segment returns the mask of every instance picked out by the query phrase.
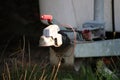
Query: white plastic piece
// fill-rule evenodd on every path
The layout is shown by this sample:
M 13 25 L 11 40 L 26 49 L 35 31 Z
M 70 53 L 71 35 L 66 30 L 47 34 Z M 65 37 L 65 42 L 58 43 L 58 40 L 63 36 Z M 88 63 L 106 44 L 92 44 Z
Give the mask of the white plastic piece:
M 62 35 L 58 33 L 60 30 L 58 26 L 56 25 L 51 25 L 47 27 L 43 30 L 43 35 L 41 37 L 40 42 L 40 46 L 51 46 L 60 47 L 62 44 Z
M 43 30 L 43 35 L 48 37 L 52 36 L 51 37 L 55 38 L 60 30 L 58 26 L 56 25 L 51 25 L 47 27 Z
M 46 47 L 47 46 L 53 46 L 54 44 L 54 40 L 50 37 L 41 36 L 39 45 L 42 46 Z

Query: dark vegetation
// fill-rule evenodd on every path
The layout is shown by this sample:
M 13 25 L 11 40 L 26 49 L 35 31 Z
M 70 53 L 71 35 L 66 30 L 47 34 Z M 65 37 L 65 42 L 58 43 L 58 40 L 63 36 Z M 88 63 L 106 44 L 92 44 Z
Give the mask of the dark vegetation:
M 22 56 L 21 51 L 22 50 L 24 45 L 25 45 L 25 53 L 28 53 L 28 44 L 29 42 L 31 49 L 32 47 L 31 54 L 31 61 L 34 60 L 33 62 L 41 63 L 39 61 L 46 57 L 48 54 L 48 48 L 43 48 L 39 47 L 39 39 L 42 34 L 42 31 L 43 29 L 46 25 L 40 22 L 39 9 L 39 4 L 38 0 L 0 0 L 0 69 L 0 75 L 3 69 L 3 66 L 5 61 L 10 63 L 11 64 L 9 61 L 10 61 L 10 59 L 16 58 L 21 59 Z M 28 54 L 25 54 L 26 58 L 25 61 L 28 61 Z M 25 38 L 25 40 L 23 40 L 23 35 Z M 23 44 L 24 43 L 26 44 Z M 42 55 L 44 56 L 41 56 Z M 7 58 L 7 61 L 6 60 Z
M 31 0 L 1 0 L 0 3 L 0 40 L 1 38 L 0 43 L 4 43 L 2 42 L 10 39 L 11 38 L 15 38 L 11 40 L 13 41 L 14 39 L 14 41 L 22 35 L 25 35 L 33 41 L 30 42 L 33 42 L 34 44 L 38 44 L 38 43 L 34 43 L 34 42 L 36 40 L 40 40 L 38 39 L 41 34 L 42 36 L 42 30 L 46 25 L 40 22 L 39 15 L 39 7 L 38 0 L 33 0 L 35 1 Z
M 4 45 L 8 45 L 9 48 L 6 48 L 11 50 L 12 45 L 13 46 L 17 46 L 20 39 L 22 39 L 23 35 L 25 35 L 26 39 L 26 41 L 29 40 L 30 44 L 34 46 L 38 47 L 39 43 L 39 39 L 42 34 L 42 31 L 43 29 L 46 25 L 40 22 L 39 13 L 39 4 L 38 0 L 33 0 L 35 1 L 31 0 L 1 0 L 0 3 L 0 51 L 6 46 Z

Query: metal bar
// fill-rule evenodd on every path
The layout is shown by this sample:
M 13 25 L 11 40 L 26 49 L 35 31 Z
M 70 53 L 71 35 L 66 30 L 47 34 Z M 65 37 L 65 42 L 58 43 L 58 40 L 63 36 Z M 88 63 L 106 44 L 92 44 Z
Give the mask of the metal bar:
M 95 21 L 104 22 L 104 0 L 94 0 L 94 19 Z
M 76 58 L 85 57 L 96 57 L 111 56 L 120 56 L 120 39 L 114 39 L 112 40 L 99 41 L 88 43 L 83 43 L 77 44 L 75 48 L 74 55 Z

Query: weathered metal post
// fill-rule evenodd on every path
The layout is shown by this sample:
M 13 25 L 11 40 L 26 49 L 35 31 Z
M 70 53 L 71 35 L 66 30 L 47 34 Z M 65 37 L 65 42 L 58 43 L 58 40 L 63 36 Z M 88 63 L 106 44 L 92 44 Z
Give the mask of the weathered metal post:
M 104 0 L 94 0 L 94 21 L 103 22 L 104 22 Z
M 91 32 L 91 40 L 96 39 L 104 39 L 105 37 L 105 28 L 104 15 L 104 0 L 94 0 L 94 17 L 93 21 L 85 22 L 83 25 L 83 30 L 90 30 Z

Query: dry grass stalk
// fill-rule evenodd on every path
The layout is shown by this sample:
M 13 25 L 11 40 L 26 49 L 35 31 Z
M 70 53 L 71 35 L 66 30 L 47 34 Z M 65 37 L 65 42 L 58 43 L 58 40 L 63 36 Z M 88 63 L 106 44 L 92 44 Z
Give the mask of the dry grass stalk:
M 43 72 L 40 78 L 39 79 L 39 80 L 43 80 L 45 73 L 45 71 L 47 70 L 43 69 Z
M 6 65 L 7 72 L 8 76 L 8 80 L 11 80 L 11 77 L 9 68 L 7 63 L 5 63 Z
M 45 80 L 46 80 L 47 76 L 47 75 L 42 79 Z
M 28 47 L 29 59 L 29 66 L 30 68 L 31 60 L 30 49 L 30 44 L 28 40 Z
M 22 68 L 24 65 L 24 60 L 25 48 L 25 35 L 23 35 L 23 44 L 22 55 Z
M 27 70 L 25 70 L 25 73 L 24 80 L 26 80 L 27 72 Z
M 12 53 L 9 57 L 11 57 L 15 55 L 16 55 L 16 54 L 21 52 L 21 48 L 20 50 L 16 50 L 18 51 Z
M 111 60 L 113 64 L 115 69 L 117 69 L 117 68 L 114 61 L 112 57 L 111 56 Z
M 33 80 L 37 80 L 36 76 L 34 76 Z
M 50 80 L 52 80 L 53 77 L 55 72 L 55 66 L 54 64 L 51 75 Z
M 56 80 L 57 74 L 59 70 L 61 63 L 61 57 L 57 57 L 59 58 L 58 66 L 57 64 L 57 69 L 54 76 L 53 80 Z
M 29 77 L 29 80 L 31 80 L 31 78 L 35 69 L 37 65 L 35 64 Z
M 16 70 L 17 77 L 19 77 L 19 73 L 18 69 L 17 60 L 15 59 L 13 63 L 14 65 L 15 63 L 14 67 L 15 65 L 15 72 Z
M 2 74 L 3 80 L 5 80 L 5 74 L 4 73 Z
M 19 79 L 20 80 L 22 80 L 23 76 L 23 75 L 22 73 Z
M 120 57 L 118 55 L 117 58 L 120 63 Z

